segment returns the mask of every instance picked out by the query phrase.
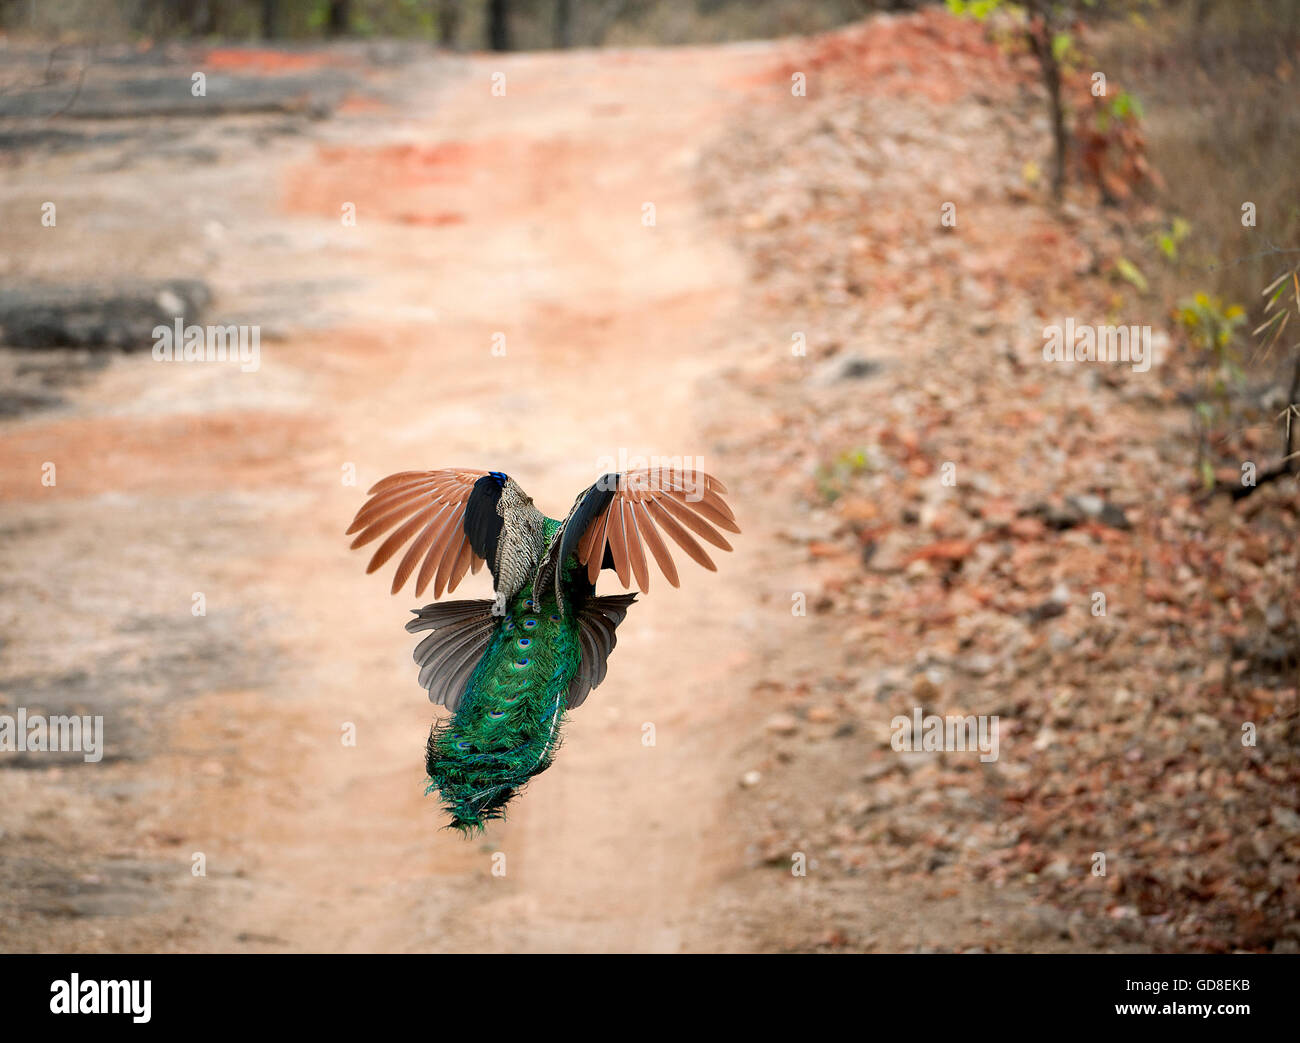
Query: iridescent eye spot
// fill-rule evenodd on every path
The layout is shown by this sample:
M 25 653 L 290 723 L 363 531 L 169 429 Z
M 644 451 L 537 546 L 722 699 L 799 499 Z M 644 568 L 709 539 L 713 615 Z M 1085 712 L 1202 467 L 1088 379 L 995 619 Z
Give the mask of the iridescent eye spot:
M 508 631 L 512 630 L 514 625 L 513 621 L 507 620 L 504 625 L 504 630 Z
M 524 628 L 529 629 L 534 628 L 537 624 L 537 620 L 532 618 L 527 618 L 523 620 L 523 624 Z
M 525 601 L 525 606 L 527 609 L 531 609 L 535 606 L 533 600 L 529 599 Z
M 457 749 L 462 751 L 467 750 L 471 748 L 471 744 L 467 741 L 462 741 L 455 744 Z
M 491 719 L 498 720 L 505 716 L 505 710 L 491 710 L 488 715 Z
M 555 614 L 550 614 L 548 618 L 552 621 L 559 622 L 559 617 Z
M 526 657 L 520 659 L 516 661 L 514 665 L 516 669 L 521 669 L 528 666 L 530 660 Z
M 521 637 L 517 639 L 517 643 L 520 648 L 525 648 L 529 647 L 531 643 L 531 638 Z

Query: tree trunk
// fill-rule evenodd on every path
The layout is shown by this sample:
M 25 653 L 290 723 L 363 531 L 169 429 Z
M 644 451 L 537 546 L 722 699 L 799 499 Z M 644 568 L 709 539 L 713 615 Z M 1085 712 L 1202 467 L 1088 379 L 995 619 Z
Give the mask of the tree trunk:
M 1048 60 L 1044 68 L 1044 74 L 1048 89 L 1054 139 L 1053 196 L 1059 203 L 1063 195 L 1066 172 L 1068 142 L 1061 93 L 1061 83 L 1060 68 L 1054 54 L 1049 39 L 1045 49 Z
M 570 0 L 556 0 L 554 19 L 554 46 L 559 49 L 565 49 L 572 46 L 572 36 L 571 5 Z
M 330 37 L 337 37 L 345 35 L 349 32 L 350 22 L 350 0 L 330 0 L 328 12 L 327 33 Z
M 274 39 L 277 34 L 277 22 L 278 0 L 262 0 L 261 7 L 261 21 L 262 35 L 264 39 Z
M 208 36 L 216 33 L 216 20 L 214 6 L 214 0 L 198 0 L 193 5 L 190 16 L 190 26 L 191 32 L 198 36 Z
M 510 50 L 509 29 L 509 5 L 508 0 L 489 0 L 488 7 L 488 38 L 489 48 L 494 51 L 506 51 Z
M 455 46 L 458 34 L 459 20 L 459 12 L 457 0 L 438 0 L 436 11 L 439 46 L 450 48 Z
M 1052 181 L 1052 198 L 1058 202 L 1062 199 L 1066 172 L 1068 141 L 1062 95 L 1061 69 L 1053 47 L 1054 32 L 1049 13 L 1038 0 L 1029 0 L 1030 23 L 1027 31 L 1031 48 L 1038 62 L 1048 96 L 1054 143 L 1054 157 Z

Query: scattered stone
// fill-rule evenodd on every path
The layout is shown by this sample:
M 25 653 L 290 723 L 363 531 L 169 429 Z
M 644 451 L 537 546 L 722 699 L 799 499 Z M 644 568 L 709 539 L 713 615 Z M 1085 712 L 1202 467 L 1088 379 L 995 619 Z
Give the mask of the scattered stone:
M 1067 497 L 1066 504 L 1087 518 L 1116 529 L 1127 530 L 1132 527 L 1123 509 L 1090 493 Z
M 833 357 L 818 367 L 809 381 L 817 386 L 828 386 L 842 381 L 862 379 L 876 375 L 882 368 L 880 363 L 856 354 Z

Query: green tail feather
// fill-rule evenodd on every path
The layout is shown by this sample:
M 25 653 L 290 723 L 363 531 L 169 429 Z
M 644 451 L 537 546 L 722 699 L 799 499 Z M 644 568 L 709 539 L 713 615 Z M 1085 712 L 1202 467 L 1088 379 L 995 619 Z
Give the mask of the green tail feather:
M 453 827 L 465 833 L 481 830 L 488 821 L 502 817 L 507 804 L 530 779 L 548 768 L 559 745 L 567 691 L 581 660 L 577 621 L 570 613 L 560 613 L 553 595 L 534 605 L 531 588 L 514 598 L 471 677 L 454 717 L 434 725 L 427 743 L 426 761 L 429 783 L 426 792 L 438 790 Z

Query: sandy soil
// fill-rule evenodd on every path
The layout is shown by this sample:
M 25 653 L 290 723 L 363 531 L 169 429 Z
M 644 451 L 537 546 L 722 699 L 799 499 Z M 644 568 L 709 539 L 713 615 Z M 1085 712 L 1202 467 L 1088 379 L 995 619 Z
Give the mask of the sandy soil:
M 725 431 L 746 417 L 724 374 L 753 349 L 734 336 L 744 265 L 701 212 L 694 184 L 697 153 L 749 98 L 769 47 L 716 50 L 480 58 L 408 68 L 398 106 L 360 105 L 302 135 L 259 137 L 255 125 L 227 140 L 200 126 L 212 151 L 104 161 L 102 155 L 55 155 L 19 166 L 3 193 L 6 219 L 49 197 L 61 201 L 58 231 L 11 221 L 25 274 L 77 279 L 104 273 L 208 278 L 223 318 L 264 324 L 261 369 L 159 364 L 142 351 L 67 392 L 65 407 L 3 422 L 0 479 L 4 491 L 1 673 L 5 708 L 104 714 L 108 753 L 99 765 L 32 757 L 4 772 L 0 820 L 0 950 L 671 950 L 736 946 L 721 918 L 708 937 L 693 928 L 744 844 L 722 815 L 758 628 L 748 578 L 764 569 L 763 479 L 728 466 Z M 416 685 L 403 623 L 415 601 L 369 576 L 342 534 L 367 485 L 393 470 L 476 465 L 507 470 L 554 516 L 620 451 L 698 455 L 730 484 L 744 534 L 715 577 L 696 569 L 677 591 L 660 582 L 627 619 L 607 684 L 570 722 L 565 749 L 503 824 L 472 843 L 444 831 L 434 800 L 423 795 L 422 747 L 433 711 Z M 506 97 L 491 95 L 492 73 L 506 73 Z M 40 484 L 43 462 L 56 463 L 57 485 Z M 342 203 L 356 203 L 356 226 L 340 222 Z M 490 353 L 496 332 L 506 335 L 505 357 Z M 655 227 L 642 226 L 645 202 L 656 206 Z M 191 614 L 194 593 L 205 595 L 206 616 Z M 459 593 L 481 597 L 485 573 Z M 346 723 L 356 725 L 355 748 L 340 740 Z
M 1132 246 L 1104 208 L 1070 202 L 1059 216 L 1033 199 L 1024 166 L 1048 141 L 1041 101 L 979 27 L 934 13 L 870 20 L 815 42 L 669 50 L 435 58 L 414 49 L 225 50 L 196 57 L 228 104 L 272 95 L 276 111 L 187 118 L 167 87 L 190 76 L 184 54 L 154 68 L 153 119 L 121 119 L 138 94 L 86 84 L 103 117 L 35 125 L 45 145 L 17 158 L 0 132 L 0 289 L 41 280 L 204 279 L 213 291 L 208 321 L 261 326 L 261 367 L 159 364 L 148 354 L 0 351 L 0 711 L 103 714 L 108 752 L 99 765 L 50 754 L 0 756 L 0 951 L 805 951 L 1294 949 L 1294 681 L 1233 652 L 1260 710 L 1201 676 L 1197 613 L 1220 620 L 1257 596 L 1254 566 L 1287 569 L 1284 502 L 1265 523 L 1219 511 L 1213 523 L 1243 543 L 1240 586 L 1204 599 L 1200 575 L 1237 575 L 1211 560 L 1181 477 L 1187 422 L 1169 384 L 1045 372 L 1032 364 L 1046 315 L 1099 313 L 1116 292 L 1106 266 Z M 415 682 L 408 609 L 343 535 L 369 484 L 394 471 L 455 465 L 506 470 L 555 516 L 622 453 L 693 456 L 726 481 L 743 533 L 715 576 L 684 564 L 680 591 L 659 579 L 623 623 L 607 682 L 569 722 L 564 749 L 501 823 L 471 842 L 449 833 L 423 785 L 423 746 L 434 711 Z M 889 749 L 889 717 L 920 707 L 1000 715 L 1008 729 L 998 766 Z M 1049 529 L 1037 508 L 1086 491 L 1120 509 L 1124 530 L 1083 517 Z M 1209 731 L 1258 718 L 1265 741 L 1250 760 L 1188 738 L 1187 721 Z M 1102 633 L 1083 603 L 1059 604 L 1059 589 L 1109 592 L 1120 609 Z M 1223 823 L 1205 810 L 1231 778 L 1256 816 Z M 952 499 L 933 475 L 950 458 L 970 480 Z M 935 229 L 938 204 L 962 199 L 959 234 Z M 1088 859 L 1102 843 L 1122 869 L 1095 879 Z M 807 98 L 790 95 L 790 69 L 812 71 Z M 38 222 L 45 200 L 58 201 L 57 228 Z M 808 357 L 790 354 L 792 330 L 807 333 Z M 14 401 L 63 401 L 9 417 Z M 485 596 L 485 573 L 455 595 Z M 283 81 L 223 85 L 220 74 Z

